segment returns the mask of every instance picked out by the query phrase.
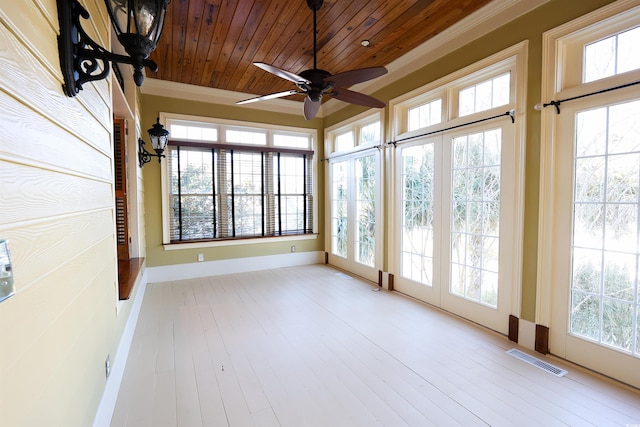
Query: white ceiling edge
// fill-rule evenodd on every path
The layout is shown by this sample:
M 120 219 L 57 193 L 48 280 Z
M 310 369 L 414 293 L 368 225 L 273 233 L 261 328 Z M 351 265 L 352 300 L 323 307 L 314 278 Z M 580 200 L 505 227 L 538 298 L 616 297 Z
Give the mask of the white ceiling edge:
M 400 79 L 480 37 L 546 3 L 551 0 L 495 0 L 442 32 L 393 62 L 387 65 L 388 74 L 371 81 L 355 85 L 351 89 L 363 93 L 370 94 L 378 88 L 387 86 Z M 150 78 L 146 78 L 141 90 L 143 94 L 162 96 L 225 105 L 235 105 L 237 101 L 243 100 L 257 95 L 211 88 Z M 237 107 L 270 111 L 276 110 L 283 113 L 302 114 L 303 102 L 284 99 L 271 100 L 245 104 Z M 344 102 L 332 99 L 323 104 L 317 117 L 323 117 L 345 108 Z

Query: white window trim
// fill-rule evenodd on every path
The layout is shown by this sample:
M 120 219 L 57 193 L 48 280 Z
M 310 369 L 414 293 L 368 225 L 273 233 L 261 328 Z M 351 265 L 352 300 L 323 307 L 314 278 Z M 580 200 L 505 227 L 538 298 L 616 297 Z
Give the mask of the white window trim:
M 376 112 L 367 111 L 357 115 L 337 124 L 325 129 L 324 149 L 328 159 L 334 156 L 340 156 L 359 151 L 366 148 L 371 147 L 376 144 L 365 144 L 359 145 L 360 130 L 362 127 L 377 121 L 380 122 L 380 140 L 377 144 L 383 144 L 384 140 L 384 133 L 382 127 L 382 111 Z M 354 147 L 348 150 L 338 151 L 334 151 L 336 136 L 353 131 L 354 143 Z
M 161 166 L 161 188 L 163 244 L 164 250 L 174 250 L 256 244 L 261 244 L 286 241 L 296 241 L 317 239 L 318 227 L 318 174 L 319 154 L 317 148 L 318 130 L 310 128 L 299 128 L 287 126 L 280 126 L 258 123 L 179 114 L 160 112 L 159 116 L 160 122 L 165 126 L 168 120 L 181 120 L 231 126 L 238 126 L 246 128 L 255 128 L 259 130 L 265 130 L 269 133 L 275 131 L 308 133 L 312 136 L 310 149 L 314 151 L 314 157 L 312 174 L 314 178 L 312 187 L 313 203 L 313 234 L 278 236 L 259 238 L 233 239 L 187 243 L 170 243 L 170 229 L 169 225 L 170 211 L 169 201 L 167 195 L 169 190 L 168 183 L 167 160 L 162 157 Z M 222 135 L 218 134 L 218 142 L 211 143 L 220 143 Z M 256 144 L 251 147 L 261 147 Z
M 527 63 L 528 55 L 528 40 L 525 40 L 466 67 L 394 99 L 389 102 L 390 116 L 390 127 L 389 131 L 390 141 L 420 135 L 426 132 L 438 131 L 515 109 L 515 160 L 514 169 L 515 174 L 514 225 L 515 234 L 509 243 L 505 240 L 505 250 L 512 251 L 515 264 L 512 271 L 511 313 L 519 318 L 521 311 L 522 277 L 523 264 L 524 214 L 526 116 L 528 69 Z M 513 97 L 509 104 L 458 118 L 457 102 L 450 102 L 451 91 L 456 91 L 484 78 L 495 75 L 507 69 L 515 70 L 510 81 Z M 440 124 L 406 133 L 408 108 L 438 97 L 438 93 L 442 93 L 444 117 Z M 388 213 L 390 225 L 399 222 L 396 203 L 398 199 L 396 176 L 397 178 L 395 150 L 390 150 L 389 156 L 391 168 L 388 200 L 393 201 Z M 388 245 L 392 247 L 399 247 L 399 237 L 394 233 L 390 233 Z M 390 271 L 399 271 L 396 257 L 389 257 Z
M 474 83 L 512 68 L 517 70 L 515 78 L 511 78 L 512 94 L 526 93 L 527 75 L 527 56 L 528 40 L 517 44 L 457 71 L 394 99 L 389 102 L 390 118 L 390 135 L 397 139 L 419 135 L 427 130 L 436 131 L 474 120 L 479 117 L 489 116 L 496 112 L 500 113 L 513 108 L 516 109 L 516 116 L 523 117 L 526 109 L 526 95 L 518 98 L 505 105 L 458 118 L 457 103 L 451 102 L 451 96 L 449 92 L 456 92 Z M 405 131 L 407 127 L 406 110 L 438 98 L 442 98 L 444 115 L 441 123 L 425 128 L 409 132 Z
M 636 13 L 640 13 L 640 0 L 620 0 L 544 33 L 543 38 L 541 101 L 546 102 L 557 99 L 563 99 L 616 85 L 629 78 L 629 72 L 588 83 L 576 85 L 574 80 L 563 75 L 566 61 L 566 51 L 579 40 L 584 40 L 584 34 L 593 32 L 595 28 L 606 27 L 628 21 L 628 16 L 616 20 L 615 16 L 626 11 L 630 11 L 635 7 Z M 541 111 L 540 171 L 538 229 L 538 252 L 536 298 L 536 324 L 550 326 L 552 313 L 552 284 L 553 280 L 552 265 L 554 222 L 554 214 L 556 207 L 554 200 L 554 166 L 556 114 L 555 108 L 548 107 Z M 556 67 L 557 62 L 563 65 Z

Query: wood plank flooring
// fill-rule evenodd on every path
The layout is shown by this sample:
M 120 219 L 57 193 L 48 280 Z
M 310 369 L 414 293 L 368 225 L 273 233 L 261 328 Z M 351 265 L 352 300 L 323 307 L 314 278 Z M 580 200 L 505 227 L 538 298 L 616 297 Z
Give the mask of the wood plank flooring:
M 295 426 L 522 426 L 628 426 L 640 424 L 640 392 L 553 358 L 534 355 L 570 372 L 560 379 L 504 353 L 517 345 L 499 335 L 401 295 L 379 289 L 376 285 L 347 275 L 326 265 L 313 265 L 148 285 L 111 425 L 115 427 L 162 426 Z

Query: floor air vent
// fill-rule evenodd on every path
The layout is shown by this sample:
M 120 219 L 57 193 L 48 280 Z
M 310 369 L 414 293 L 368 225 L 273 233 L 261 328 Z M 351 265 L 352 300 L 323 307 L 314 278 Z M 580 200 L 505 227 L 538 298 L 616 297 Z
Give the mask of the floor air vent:
M 508 354 L 521 360 L 525 362 L 535 366 L 552 374 L 558 377 L 562 377 L 568 373 L 568 371 L 559 368 L 553 365 L 536 358 L 516 349 L 512 349 L 507 351 Z

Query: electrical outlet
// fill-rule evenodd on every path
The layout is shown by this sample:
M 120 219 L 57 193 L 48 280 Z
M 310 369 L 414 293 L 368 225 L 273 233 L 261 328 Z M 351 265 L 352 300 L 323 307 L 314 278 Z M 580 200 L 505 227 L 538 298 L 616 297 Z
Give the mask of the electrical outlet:
M 108 355 L 105 361 L 105 370 L 106 378 L 109 378 L 111 370 L 110 357 L 109 355 Z
M 198 256 L 198 262 L 203 262 L 204 260 L 204 255 L 203 253 L 199 253 Z
M 294 245 L 292 246 L 291 247 L 291 251 L 292 253 L 296 252 L 296 246 Z

